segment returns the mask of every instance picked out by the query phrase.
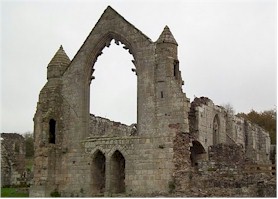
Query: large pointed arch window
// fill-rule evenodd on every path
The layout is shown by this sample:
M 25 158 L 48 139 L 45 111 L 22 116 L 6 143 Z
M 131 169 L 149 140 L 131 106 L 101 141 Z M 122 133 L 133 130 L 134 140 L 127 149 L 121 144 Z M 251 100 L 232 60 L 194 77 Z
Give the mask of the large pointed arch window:
M 137 122 L 137 80 L 136 71 L 134 63 L 134 58 L 127 47 L 119 41 L 113 39 L 110 44 L 105 47 L 99 55 L 96 61 L 93 66 L 92 73 L 90 88 L 90 113 L 99 116 L 115 121 L 119 121 L 122 123 L 129 125 Z

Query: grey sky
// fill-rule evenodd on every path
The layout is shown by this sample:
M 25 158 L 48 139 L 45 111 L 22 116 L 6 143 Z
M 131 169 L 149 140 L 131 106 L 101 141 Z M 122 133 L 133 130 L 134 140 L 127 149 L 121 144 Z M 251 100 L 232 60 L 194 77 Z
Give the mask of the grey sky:
M 122 16 L 154 41 L 158 38 L 165 25 L 169 26 L 179 45 L 178 52 L 180 67 L 185 84 L 183 90 L 192 101 L 195 96 L 207 96 L 219 105 L 229 103 L 235 108 L 236 112 L 249 112 L 252 108 L 258 111 L 269 109 L 276 107 L 276 1 L 272 0 L 205 0 L 157 1 L 153 0 L 137 1 L 75 1 L 10 1 L 1 1 L 1 119 L 1 132 L 24 132 L 33 130 L 33 119 L 40 90 L 46 82 L 47 65 L 61 44 L 68 55 L 72 59 L 108 5 L 112 6 Z M 91 107 L 92 113 L 129 124 L 136 121 L 136 76 L 130 71 L 133 66 L 131 62 L 132 56 L 120 46 L 112 45 L 104 49 L 104 53 L 97 61 L 95 74 L 96 78 L 91 86 Z

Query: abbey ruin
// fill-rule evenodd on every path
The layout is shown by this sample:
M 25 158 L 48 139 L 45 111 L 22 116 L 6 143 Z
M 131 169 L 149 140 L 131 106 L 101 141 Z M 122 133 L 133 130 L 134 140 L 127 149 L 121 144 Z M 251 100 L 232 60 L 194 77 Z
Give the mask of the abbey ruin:
M 24 138 L 22 135 L 14 133 L 1 133 L 1 187 L 9 186 L 13 186 L 20 185 L 21 183 L 27 181 L 23 178 L 26 176 L 25 165 L 25 145 Z
M 56 191 L 64 197 L 73 196 L 77 197 L 110 196 L 121 194 L 128 196 L 144 196 L 165 195 L 174 193 L 188 196 L 276 196 L 276 180 L 272 173 L 245 173 L 245 165 L 264 164 L 270 164 L 270 138 L 268 132 L 244 119 L 235 116 L 220 106 L 215 105 L 211 100 L 205 97 L 195 98 L 192 103 L 182 90 L 183 82 L 179 68 L 179 61 L 177 56 L 178 44 L 169 28 L 165 27 L 158 39 L 154 42 L 126 20 L 113 9 L 108 6 L 75 56 L 71 61 L 61 46 L 47 66 L 47 82 L 40 92 L 34 119 L 35 159 L 33 183 L 30 192 L 30 197 L 45 197 Z M 108 47 L 113 39 L 117 45 L 120 41 L 133 57 L 134 69 L 132 70 L 137 77 L 137 124 L 129 126 L 90 114 L 90 85 L 94 83 L 94 65 L 105 47 Z

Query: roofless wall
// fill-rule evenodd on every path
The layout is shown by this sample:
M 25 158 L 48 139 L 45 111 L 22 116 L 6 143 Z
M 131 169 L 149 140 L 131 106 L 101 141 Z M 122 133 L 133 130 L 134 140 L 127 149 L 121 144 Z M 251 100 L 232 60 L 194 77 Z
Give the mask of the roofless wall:
M 96 194 L 110 194 L 121 192 L 134 194 L 160 192 L 168 192 L 169 183 L 173 180 L 173 173 L 175 169 L 174 157 L 175 151 L 173 147 L 175 138 L 178 132 L 189 132 L 187 115 L 189 108 L 189 100 L 182 91 L 181 87 L 183 83 L 180 72 L 177 54 L 177 43 L 167 25 L 156 42 L 152 41 L 109 6 L 108 6 L 71 62 L 61 47 L 48 65 L 48 80 L 40 93 L 37 109 L 34 119 L 35 149 L 34 183 L 31 189 L 31 197 L 50 196 L 51 192 L 57 190 L 64 196 L 92 196 Z M 123 44 L 125 49 L 132 55 L 137 77 L 137 126 L 127 127 L 105 119 L 93 118 L 90 114 L 90 85 L 94 84 L 93 77 L 95 64 L 104 47 L 109 47 L 112 39 Z M 93 175 L 100 169 L 102 176 L 97 178 Z M 114 171 L 125 173 L 120 177 L 114 175 Z M 101 178 L 101 185 L 96 182 Z M 98 151 L 101 155 L 95 156 Z M 172 127 L 178 125 L 178 129 Z M 95 157 L 101 157 L 99 161 Z

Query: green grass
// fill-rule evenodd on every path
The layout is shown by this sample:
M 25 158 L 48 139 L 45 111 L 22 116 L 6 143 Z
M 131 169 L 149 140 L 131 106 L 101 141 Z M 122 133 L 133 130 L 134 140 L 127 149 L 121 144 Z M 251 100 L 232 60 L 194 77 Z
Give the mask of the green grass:
M 1 197 L 29 197 L 29 194 L 28 193 L 24 193 L 24 192 L 17 188 L 1 188 Z

